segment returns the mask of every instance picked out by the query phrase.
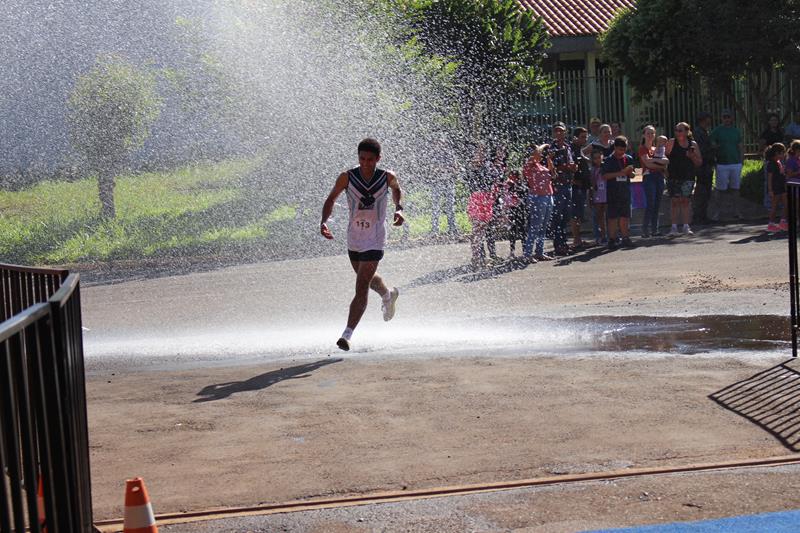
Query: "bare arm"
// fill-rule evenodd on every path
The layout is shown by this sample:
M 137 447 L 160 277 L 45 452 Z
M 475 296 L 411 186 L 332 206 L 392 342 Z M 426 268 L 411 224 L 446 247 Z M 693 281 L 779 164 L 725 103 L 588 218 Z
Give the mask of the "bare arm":
M 403 193 L 401 189 L 396 175 L 392 172 L 388 172 L 387 184 L 391 191 L 393 201 L 396 208 L 394 215 L 393 225 L 400 226 L 404 223 L 404 219 L 402 205 Z
M 639 159 L 642 164 L 643 168 L 651 170 L 663 170 L 665 165 L 663 164 L 655 163 L 652 157 L 651 157 L 646 153 L 644 153 L 639 156 Z
M 673 149 L 675 143 L 675 139 L 674 138 L 670 138 L 667 143 L 665 151 L 665 155 L 669 156 L 671 153 Z
M 328 196 L 324 203 L 322 211 L 322 216 L 320 226 L 320 232 L 326 239 L 333 239 L 333 235 L 332 233 L 326 224 L 332 213 L 335 202 L 339 195 L 346 190 L 348 183 L 348 178 L 347 173 L 342 173 L 337 179 L 334 186 Z
M 694 141 L 691 141 L 687 155 L 694 165 L 696 167 L 700 167 L 702 164 L 702 156 L 700 152 L 698 144 Z

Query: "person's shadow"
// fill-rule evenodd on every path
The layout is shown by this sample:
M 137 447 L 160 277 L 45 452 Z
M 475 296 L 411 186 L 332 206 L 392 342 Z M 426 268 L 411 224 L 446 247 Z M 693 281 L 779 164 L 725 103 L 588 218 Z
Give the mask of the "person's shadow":
M 341 358 L 321 360 L 311 363 L 271 371 L 253 377 L 246 380 L 209 385 L 196 394 L 201 397 L 197 399 L 192 403 L 198 403 L 218 400 L 226 398 L 235 393 L 260 390 L 268 387 L 287 379 L 297 379 L 309 377 L 311 372 L 329 364 L 341 362 Z

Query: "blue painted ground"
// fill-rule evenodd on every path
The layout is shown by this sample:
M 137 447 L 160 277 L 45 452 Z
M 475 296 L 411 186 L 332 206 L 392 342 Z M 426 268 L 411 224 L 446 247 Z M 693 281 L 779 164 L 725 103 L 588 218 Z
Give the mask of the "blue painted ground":
M 719 533 L 795 533 L 800 532 L 800 510 L 792 511 L 740 516 L 715 520 L 710 520 L 638 527 L 607 530 L 597 530 L 590 533 Z

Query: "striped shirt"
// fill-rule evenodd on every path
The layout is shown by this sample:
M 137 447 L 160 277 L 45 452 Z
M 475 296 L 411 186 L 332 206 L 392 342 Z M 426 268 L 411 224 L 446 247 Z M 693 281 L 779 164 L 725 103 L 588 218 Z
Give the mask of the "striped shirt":
M 348 184 L 346 192 L 350 213 L 348 229 L 348 250 L 359 252 L 384 249 L 386 234 L 386 211 L 388 199 L 388 180 L 389 174 L 384 170 L 376 168 L 371 180 L 365 180 L 361 174 L 358 167 L 348 171 Z

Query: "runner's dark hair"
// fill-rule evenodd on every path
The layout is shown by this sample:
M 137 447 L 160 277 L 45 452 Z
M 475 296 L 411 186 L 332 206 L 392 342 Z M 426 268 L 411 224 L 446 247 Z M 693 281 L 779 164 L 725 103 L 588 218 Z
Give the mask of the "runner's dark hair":
M 360 152 L 364 151 L 373 153 L 377 156 L 381 156 L 381 145 L 376 139 L 372 138 L 365 138 L 359 143 L 357 151 Z

